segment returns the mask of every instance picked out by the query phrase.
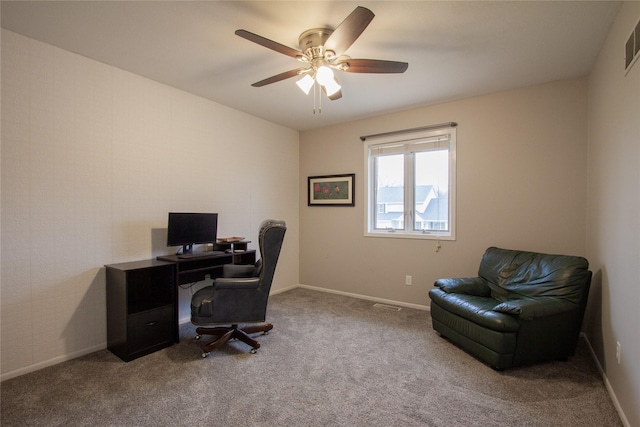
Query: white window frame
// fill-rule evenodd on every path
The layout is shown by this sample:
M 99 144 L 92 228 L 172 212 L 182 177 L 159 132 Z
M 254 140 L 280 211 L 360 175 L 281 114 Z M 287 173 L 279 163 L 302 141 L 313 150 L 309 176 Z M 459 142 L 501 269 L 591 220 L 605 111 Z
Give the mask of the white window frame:
M 445 128 L 433 129 L 393 135 L 386 135 L 379 137 L 368 137 L 364 144 L 364 151 L 365 171 L 367 175 L 365 197 L 365 226 L 364 235 L 370 237 L 405 238 L 415 239 L 456 240 L 456 127 L 447 127 Z M 414 230 L 413 206 L 415 203 L 413 194 L 415 186 L 413 180 L 414 172 L 412 163 L 405 158 L 405 165 L 411 164 L 411 168 L 405 166 L 404 174 L 405 178 L 405 229 L 389 229 L 385 230 L 375 229 L 374 225 L 377 202 L 375 198 L 374 156 L 371 151 L 376 151 L 385 146 L 392 150 L 398 150 L 397 146 L 405 146 L 406 155 L 412 152 L 411 145 L 419 144 L 421 140 L 432 140 L 438 138 L 449 138 L 449 182 L 448 197 L 449 205 L 448 214 L 449 230 L 444 231 L 434 230 L 426 231 Z

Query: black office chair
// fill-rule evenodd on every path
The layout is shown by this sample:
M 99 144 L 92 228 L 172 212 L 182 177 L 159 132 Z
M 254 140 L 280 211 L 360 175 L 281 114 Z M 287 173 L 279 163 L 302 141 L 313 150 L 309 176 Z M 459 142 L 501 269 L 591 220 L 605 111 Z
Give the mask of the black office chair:
M 251 353 L 255 353 L 261 345 L 249 335 L 260 332 L 267 334 L 274 326 L 269 323 L 264 323 L 270 288 L 286 230 L 285 221 L 267 220 L 261 224 L 259 234 L 259 247 L 261 258 L 253 265 L 224 265 L 222 278 L 215 279 L 212 286 L 208 286 L 197 291 L 193 296 L 191 302 L 191 322 L 198 326 L 196 339 L 200 339 L 201 335 L 211 335 L 219 337 L 203 346 L 202 357 L 206 357 L 209 353 L 234 338 L 244 342 L 252 347 Z M 202 327 L 206 325 L 232 325 L 228 326 Z M 256 325 L 237 326 L 248 323 L 261 323 Z

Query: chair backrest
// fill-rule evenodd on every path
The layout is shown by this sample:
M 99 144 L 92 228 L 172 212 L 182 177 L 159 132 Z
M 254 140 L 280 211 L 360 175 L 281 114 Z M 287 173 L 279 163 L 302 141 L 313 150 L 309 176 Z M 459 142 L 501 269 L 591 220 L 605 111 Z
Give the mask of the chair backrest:
M 277 263 L 283 242 L 285 233 L 287 228 L 285 221 L 269 219 L 262 222 L 259 231 L 259 246 L 261 257 L 256 266 L 259 270 L 260 279 L 260 290 L 268 295 L 271 287 Z
M 487 249 L 482 259 L 479 270 L 479 276 L 483 278 L 491 289 L 492 297 L 503 302 L 512 299 L 520 297 L 532 298 L 539 297 L 557 297 L 576 304 L 580 304 L 589 285 L 590 274 L 588 261 L 584 257 L 561 255 L 555 255 L 497 248 L 493 247 Z

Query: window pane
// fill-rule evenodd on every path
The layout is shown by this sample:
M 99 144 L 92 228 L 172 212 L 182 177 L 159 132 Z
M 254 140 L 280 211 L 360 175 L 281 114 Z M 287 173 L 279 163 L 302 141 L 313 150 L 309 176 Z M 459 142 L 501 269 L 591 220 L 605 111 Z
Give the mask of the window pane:
M 397 155 L 379 156 L 375 158 L 374 171 L 375 198 L 376 206 L 374 222 L 375 229 L 404 229 L 404 157 L 401 153 Z
M 367 190 L 365 194 L 367 209 L 366 214 L 365 235 L 375 237 L 455 240 L 456 142 L 456 130 L 453 126 L 441 129 L 410 130 L 396 134 L 384 134 L 366 140 L 365 151 L 365 168 L 367 172 Z
M 415 153 L 415 177 L 414 198 L 415 202 L 414 211 L 414 230 L 439 231 L 449 231 L 449 171 L 448 148 Z

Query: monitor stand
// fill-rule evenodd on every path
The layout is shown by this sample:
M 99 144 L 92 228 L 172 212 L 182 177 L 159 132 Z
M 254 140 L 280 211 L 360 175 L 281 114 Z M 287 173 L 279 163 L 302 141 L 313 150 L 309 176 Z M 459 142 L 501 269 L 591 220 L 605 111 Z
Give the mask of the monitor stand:
M 193 252 L 193 244 L 184 244 L 182 247 L 182 254 L 192 254 Z

